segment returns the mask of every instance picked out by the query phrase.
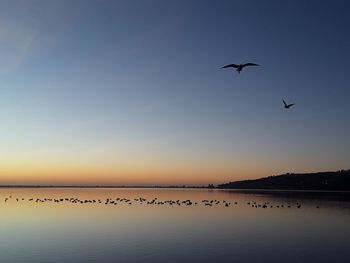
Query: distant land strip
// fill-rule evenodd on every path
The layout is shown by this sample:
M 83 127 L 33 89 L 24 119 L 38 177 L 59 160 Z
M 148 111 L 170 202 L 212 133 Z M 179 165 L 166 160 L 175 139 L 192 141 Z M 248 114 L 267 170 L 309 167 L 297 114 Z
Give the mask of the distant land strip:
M 350 191 L 350 169 L 348 170 L 330 171 L 326 172 L 308 173 L 288 173 L 280 175 L 274 175 L 258 179 L 237 181 L 217 185 L 211 184 L 204 186 L 169 185 L 168 186 L 156 185 L 97 185 L 14 185 L 10 184 L 4 185 L 0 185 L 0 188 L 136 188 L 141 189 L 154 188 L 201 189 L 226 189 L 249 190 L 271 190 L 304 191 Z
M 253 180 L 247 180 L 231 182 L 223 184 L 218 185 L 217 188 L 222 189 L 243 189 L 276 190 L 302 190 L 325 191 L 350 191 L 350 170 L 338 170 L 340 171 L 328 172 L 306 173 L 289 173 L 281 175 L 271 176 Z
M 146 188 L 196 188 L 194 189 L 201 188 L 213 188 L 215 187 L 203 186 L 189 186 L 183 185 L 179 186 L 175 185 L 167 186 L 160 186 L 156 185 L 152 186 L 142 186 L 138 185 L 134 186 L 122 185 L 0 185 L 0 188 L 141 188 L 139 189 Z

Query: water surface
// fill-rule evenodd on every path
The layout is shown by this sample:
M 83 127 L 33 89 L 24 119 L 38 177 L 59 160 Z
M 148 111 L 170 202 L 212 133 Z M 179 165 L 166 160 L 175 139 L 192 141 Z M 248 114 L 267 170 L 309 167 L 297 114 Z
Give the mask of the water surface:
M 5 188 L 0 190 L 0 262 L 230 262 L 346 262 L 350 257 L 350 199 L 348 194 L 234 191 L 197 189 L 105 189 L 21 189 Z

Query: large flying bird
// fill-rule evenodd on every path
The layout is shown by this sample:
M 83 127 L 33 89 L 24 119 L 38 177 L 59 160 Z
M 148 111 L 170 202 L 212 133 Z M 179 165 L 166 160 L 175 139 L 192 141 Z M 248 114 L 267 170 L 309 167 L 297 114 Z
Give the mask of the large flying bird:
M 225 66 L 221 67 L 224 68 L 228 68 L 232 67 L 233 68 L 239 73 L 241 72 L 244 67 L 251 66 L 260 66 L 259 64 L 251 63 L 246 63 L 244 64 L 229 64 Z
M 286 100 L 283 100 L 284 106 L 284 108 L 289 109 L 291 106 L 296 105 L 294 103 L 290 104 L 288 104 L 284 101 Z

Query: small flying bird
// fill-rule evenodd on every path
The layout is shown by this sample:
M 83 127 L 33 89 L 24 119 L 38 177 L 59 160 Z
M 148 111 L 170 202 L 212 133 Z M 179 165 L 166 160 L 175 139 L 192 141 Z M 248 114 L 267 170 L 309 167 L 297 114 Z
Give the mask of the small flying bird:
M 284 108 L 289 109 L 291 106 L 296 105 L 294 103 L 290 104 L 288 104 L 284 101 L 286 100 L 283 100 L 284 106 Z
M 251 66 L 260 66 L 259 64 L 251 63 L 247 63 L 243 64 L 229 64 L 225 66 L 221 67 L 224 68 L 228 68 L 232 67 L 232 68 L 236 69 L 237 72 L 240 73 L 244 67 Z

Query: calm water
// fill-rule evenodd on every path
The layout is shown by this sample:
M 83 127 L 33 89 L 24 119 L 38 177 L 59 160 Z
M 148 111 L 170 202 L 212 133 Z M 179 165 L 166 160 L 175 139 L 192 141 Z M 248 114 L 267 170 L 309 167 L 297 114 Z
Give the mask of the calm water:
M 151 189 L 0 189 L 0 262 L 196 262 L 349 262 L 350 254 L 350 199 L 348 195 L 342 195 L 302 193 L 264 193 L 207 190 Z

